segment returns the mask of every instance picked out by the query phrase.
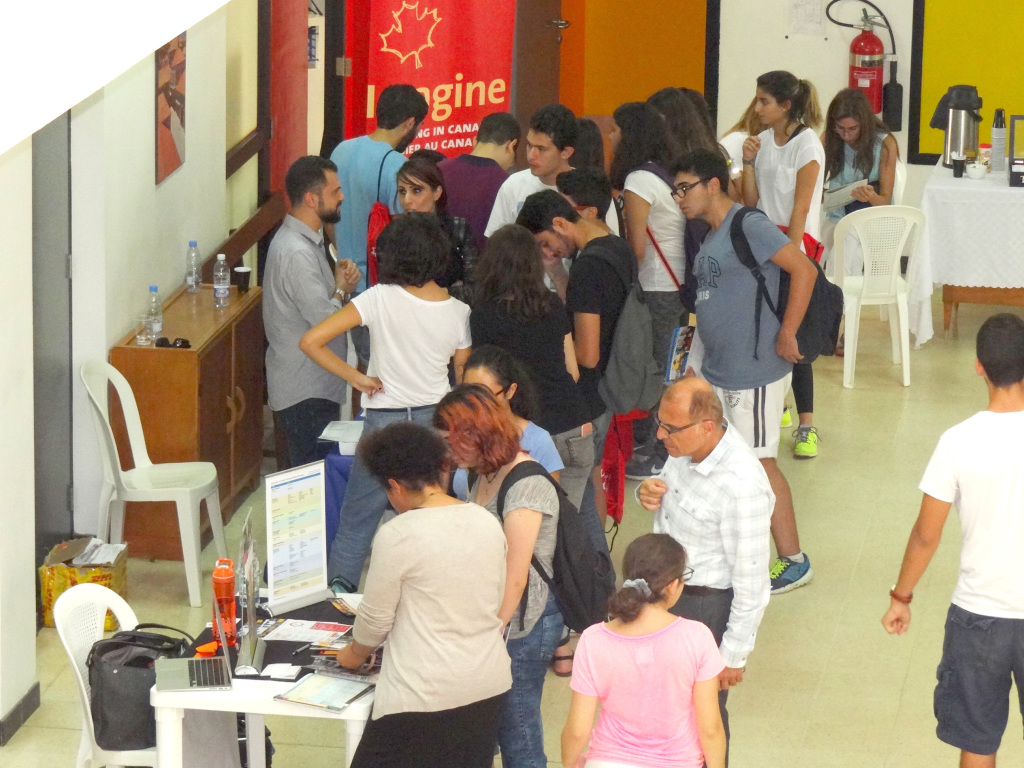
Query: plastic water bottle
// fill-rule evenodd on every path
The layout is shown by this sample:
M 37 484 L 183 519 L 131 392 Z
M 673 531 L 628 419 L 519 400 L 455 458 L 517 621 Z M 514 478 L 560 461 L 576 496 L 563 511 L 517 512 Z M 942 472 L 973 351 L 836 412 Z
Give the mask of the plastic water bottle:
M 214 306 L 218 308 L 226 307 L 229 303 L 230 271 L 224 254 L 218 254 L 213 273 L 214 297 Z
M 1004 171 L 1006 168 L 1006 137 L 1005 114 L 1003 109 L 999 108 L 994 111 L 993 123 L 991 129 L 991 146 L 992 144 L 990 167 L 991 171 Z
M 149 300 L 146 315 L 146 326 L 151 338 L 155 339 L 163 332 L 163 324 L 162 309 L 157 285 L 149 285 Z
M 217 559 L 212 577 L 213 596 L 218 608 L 223 625 L 225 638 L 229 646 L 237 646 L 236 610 L 235 593 L 235 574 L 232 560 L 225 558 Z M 219 648 L 221 642 L 216 627 L 217 613 L 217 608 L 213 613 L 213 635 Z
M 201 282 L 201 261 L 199 252 L 197 246 L 197 241 L 191 239 L 186 256 L 186 265 L 185 282 L 189 293 L 196 293 L 199 291 Z

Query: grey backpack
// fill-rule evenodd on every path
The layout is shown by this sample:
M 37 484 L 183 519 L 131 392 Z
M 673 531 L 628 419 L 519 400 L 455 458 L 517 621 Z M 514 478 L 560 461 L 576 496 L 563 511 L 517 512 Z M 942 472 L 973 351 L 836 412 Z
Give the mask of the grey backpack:
M 608 408 L 615 414 L 625 414 L 635 410 L 649 411 L 656 406 L 664 388 L 664 369 L 654 360 L 652 318 L 636 276 L 627 273 L 603 250 L 595 250 L 593 254 L 606 262 L 619 277 L 628 292 L 616 325 L 606 369 L 599 384 L 598 391 Z

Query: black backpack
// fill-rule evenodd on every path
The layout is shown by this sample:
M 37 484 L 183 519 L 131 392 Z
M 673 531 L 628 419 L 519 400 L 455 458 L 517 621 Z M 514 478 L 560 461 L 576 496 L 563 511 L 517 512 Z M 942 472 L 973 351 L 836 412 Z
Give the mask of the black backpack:
M 598 388 L 601 398 L 614 414 L 626 414 L 636 409 L 648 411 L 656 406 L 664 389 L 664 368 L 655 359 L 653 353 L 653 326 L 649 308 L 646 303 L 636 274 L 635 259 L 631 259 L 630 271 L 626 271 L 604 249 L 594 249 L 591 257 L 600 258 L 616 273 L 626 290 L 626 297 L 615 326 L 610 352 Z
M 553 558 L 553 573 L 549 576 L 534 555 L 531 561 L 533 568 L 550 588 L 556 599 L 565 624 L 574 631 L 581 632 L 589 626 L 607 620 L 608 600 L 614 588 L 614 572 L 610 557 L 606 552 L 597 552 L 586 531 L 578 511 L 555 480 L 535 461 L 525 461 L 513 467 L 503 481 L 497 495 L 497 510 L 503 522 L 505 497 L 509 488 L 521 479 L 540 474 L 552 483 L 558 493 L 559 507 L 556 541 Z M 529 589 L 526 585 L 520 607 L 520 623 L 522 628 L 526 612 Z
M 834 354 L 839 335 L 844 303 L 842 290 L 828 280 L 818 263 L 809 259 L 816 269 L 817 275 L 807 310 L 796 334 L 799 350 L 803 356 L 802 363 L 809 364 L 821 355 L 830 356 Z M 790 282 L 790 275 L 781 269 L 778 300 L 777 306 L 773 303 L 763 274 L 754 257 L 742 228 L 742 221 L 748 215 L 766 215 L 758 209 L 745 206 L 735 213 L 730 230 L 731 241 L 738 259 L 751 273 L 758 284 L 758 295 L 755 307 L 755 335 L 754 356 L 756 360 L 760 333 L 761 303 L 765 302 L 781 323 L 787 305 Z
M 108 639 L 101 639 L 93 645 L 86 662 L 89 669 L 90 701 L 96 742 L 102 749 L 113 751 L 149 749 L 156 745 L 155 711 L 150 704 L 150 690 L 155 683 L 154 661 L 160 657 L 180 658 L 186 656 L 195 639 L 181 630 L 158 624 L 139 624 L 132 630 L 120 631 Z M 171 638 L 145 629 L 164 629 L 181 634 L 183 638 Z

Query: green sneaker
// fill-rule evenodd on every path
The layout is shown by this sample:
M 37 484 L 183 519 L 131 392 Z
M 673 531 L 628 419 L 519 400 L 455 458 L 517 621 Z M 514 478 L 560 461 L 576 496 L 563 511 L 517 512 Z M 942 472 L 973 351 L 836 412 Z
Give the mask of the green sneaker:
M 793 451 L 794 458 L 799 459 L 810 459 L 818 456 L 818 444 L 819 440 L 817 430 L 813 427 L 800 427 L 792 433 L 794 438 Z
M 783 412 L 780 424 L 781 428 L 789 428 L 793 426 L 792 412 L 790 407 L 786 406 Z

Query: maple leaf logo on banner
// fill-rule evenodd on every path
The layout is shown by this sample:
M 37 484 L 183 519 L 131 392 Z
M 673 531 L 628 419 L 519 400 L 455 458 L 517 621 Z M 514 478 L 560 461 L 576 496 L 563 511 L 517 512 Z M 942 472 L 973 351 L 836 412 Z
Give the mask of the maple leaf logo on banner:
M 402 7 L 397 11 L 392 12 L 394 21 L 390 29 L 384 33 L 379 33 L 383 45 L 381 50 L 395 54 L 403 64 L 409 57 L 414 57 L 416 69 L 423 67 L 419 56 L 424 49 L 434 47 L 432 36 L 434 29 L 441 20 L 436 8 L 428 11 L 425 7 L 420 11 L 420 0 L 412 4 L 403 0 Z

